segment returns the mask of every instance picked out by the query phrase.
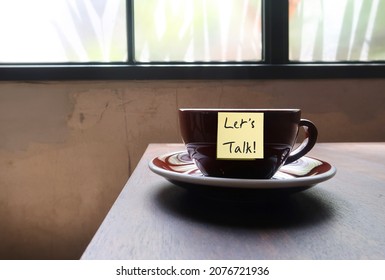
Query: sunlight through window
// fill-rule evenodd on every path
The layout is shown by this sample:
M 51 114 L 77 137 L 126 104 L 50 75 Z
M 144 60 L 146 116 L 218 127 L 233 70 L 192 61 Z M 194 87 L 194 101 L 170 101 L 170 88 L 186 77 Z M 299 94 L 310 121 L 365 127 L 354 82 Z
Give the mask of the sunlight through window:
M 135 57 L 138 62 L 206 62 L 217 61 L 221 62 L 230 61 L 261 61 L 261 0 L 255 0 L 165 0 L 159 1 L 153 0 L 135 1 Z
M 368 1 L 364 0 L 290 0 L 289 27 L 289 37 L 290 43 L 289 48 L 290 60 L 295 61 L 328 61 L 332 62 L 339 61 L 368 61 L 385 60 L 385 0 L 379 0 Z
M 1 38 L 0 51 L 0 62 L 24 63 L 43 62 L 102 62 L 123 61 L 127 60 L 126 17 L 124 0 L 115 0 L 111 1 L 103 0 L 86 0 L 82 1 L 62 0 L 0 0 L 0 34 Z

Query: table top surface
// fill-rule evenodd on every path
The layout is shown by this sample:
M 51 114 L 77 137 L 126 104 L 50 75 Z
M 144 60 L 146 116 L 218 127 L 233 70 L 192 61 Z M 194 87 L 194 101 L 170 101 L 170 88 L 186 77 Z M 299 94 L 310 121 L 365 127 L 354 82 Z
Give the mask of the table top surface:
M 153 158 L 170 152 L 184 150 L 183 144 L 150 144 L 139 163 L 84 253 L 81 259 L 133 259 L 137 260 L 154 259 L 328 259 L 385 259 L 385 143 L 318 143 L 308 155 L 323 160 L 337 168 L 337 174 L 332 178 L 304 191 L 277 198 L 272 197 L 253 201 L 233 201 L 198 195 L 175 185 L 150 170 L 148 164 Z

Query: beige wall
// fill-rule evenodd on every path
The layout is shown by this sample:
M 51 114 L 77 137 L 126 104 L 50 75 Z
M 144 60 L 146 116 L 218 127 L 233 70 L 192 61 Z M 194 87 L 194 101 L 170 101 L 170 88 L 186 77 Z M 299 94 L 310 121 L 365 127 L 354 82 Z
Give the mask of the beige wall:
M 47 259 L 72 259 L 79 258 L 149 143 L 154 142 L 179 142 L 176 114 L 177 107 L 279 107 L 294 107 L 303 109 L 303 117 L 313 120 L 319 128 L 319 142 L 340 141 L 385 141 L 385 79 L 369 80 L 301 80 L 225 81 L 154 81 L 52 82 L 44 83 L 0 82 L 0 258 Z

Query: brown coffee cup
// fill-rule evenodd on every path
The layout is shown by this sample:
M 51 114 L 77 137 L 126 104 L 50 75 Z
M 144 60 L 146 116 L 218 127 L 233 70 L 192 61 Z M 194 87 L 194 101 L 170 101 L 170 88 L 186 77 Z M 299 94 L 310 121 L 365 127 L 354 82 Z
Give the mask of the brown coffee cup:
M 179 120 L 181 136 L 190 156 L 202 173 L 207 176 L 217 177 L 251 179 L 270 179 L 282 165 L 294 162 L 309 152 L 316 143 L 318 133 L 316 127 L 311 121 L 301 118 L 301 109 L 179 109 Z M 301 126 L 305 131 L 306 137 L 299 146 L 294 149 Z

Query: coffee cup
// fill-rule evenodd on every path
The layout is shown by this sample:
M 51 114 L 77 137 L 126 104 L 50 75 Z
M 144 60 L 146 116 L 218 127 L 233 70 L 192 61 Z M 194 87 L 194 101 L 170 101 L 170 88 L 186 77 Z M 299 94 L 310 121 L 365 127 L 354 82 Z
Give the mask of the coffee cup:
M 309 120 L 301 119 L 301 109 L 210 109 L 186 108 L 179 110 L 179 120 L 181 136 L 189 155 L 203 175 L 213 177 L 249 179 L 270 179 L 282 165 L 294 162 L 309 152 L 316 143 L 318 134 L 316 126 Z M 305 132 L 305 138 L 299 146 L 295 146 L 301 127 Z

